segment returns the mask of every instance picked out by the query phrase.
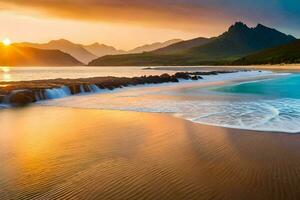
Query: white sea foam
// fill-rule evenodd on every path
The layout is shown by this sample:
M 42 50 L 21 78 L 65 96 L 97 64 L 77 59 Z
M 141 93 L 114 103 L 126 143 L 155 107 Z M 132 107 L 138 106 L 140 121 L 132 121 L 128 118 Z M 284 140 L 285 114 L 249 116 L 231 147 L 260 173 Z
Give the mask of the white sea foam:
M 66 97 L 71 95 L 71 92 L 69 88 L 65 86 L 60 88 L 46 89 L 45 94 L 46 98 L 49 99 L 54 99 L 59 98 Z

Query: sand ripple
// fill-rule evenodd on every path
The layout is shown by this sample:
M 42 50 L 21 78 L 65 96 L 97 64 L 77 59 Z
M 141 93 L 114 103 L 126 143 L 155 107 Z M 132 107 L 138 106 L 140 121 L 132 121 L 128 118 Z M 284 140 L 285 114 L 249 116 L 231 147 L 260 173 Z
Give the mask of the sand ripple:
M 37 200 L 60 199 L 88 200 L 94 199 L 225 199 L 300 199 L 300 173 L 300 135 L 295 135 L 268 133 L 261 133 L 220 128 L 200 125 L 165 115 L 111 111 L 85 110 L 61 108 L 38 108 L 29 108 L 30 113 L 25 110 L 4 111 L 5 115 L 0 114 L 0 125 L 5 132 L 0 134 L 0 199 L 33 199 Z M 40 118 L 45 119 L 37 123 L 33 123 Z M 9 122 L 14 118 L 14 124 Z

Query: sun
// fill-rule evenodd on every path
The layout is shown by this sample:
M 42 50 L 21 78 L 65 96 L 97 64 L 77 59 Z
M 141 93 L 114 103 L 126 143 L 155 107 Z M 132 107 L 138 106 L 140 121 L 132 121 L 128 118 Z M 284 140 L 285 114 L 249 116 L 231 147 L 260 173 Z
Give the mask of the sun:
M 6 38 L 2 40 L 3 45 L 8 46 L 12 45 L 11 44 L 11 40 L 8 38 Z

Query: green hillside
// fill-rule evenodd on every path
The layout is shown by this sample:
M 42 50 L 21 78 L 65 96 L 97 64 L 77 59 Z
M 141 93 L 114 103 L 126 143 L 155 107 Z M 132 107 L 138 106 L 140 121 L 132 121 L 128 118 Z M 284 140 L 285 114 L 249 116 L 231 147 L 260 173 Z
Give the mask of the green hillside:
M 288 44 L 268 49 L 262 51 L 245 57 L 238 60 L 233 63 L 239 65 L 245 65 L 266 64 L 285 64 L 296 63 L 300 63 L 300 40 L 295 41 Z

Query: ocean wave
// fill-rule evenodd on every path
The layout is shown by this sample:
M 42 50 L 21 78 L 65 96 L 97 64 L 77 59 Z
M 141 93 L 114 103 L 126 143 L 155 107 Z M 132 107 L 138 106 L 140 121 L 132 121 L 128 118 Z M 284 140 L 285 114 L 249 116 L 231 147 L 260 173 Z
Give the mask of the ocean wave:
M 89 100 L 73 101 L 59 101 L 59 103 L 51 101 L 43 105 L 48 105 L 68 107 L 97 109 L 131 111 L 159 113 L 171 113 L 178 117 L 179 117 L 198 123 L 223 127 L 261 131 L 267 131 L 293 133 L 300 133 L 300 100 L 294 99 L 277 99 L 271 100 L 241 101 L 233 101 L 189 100 L 178 100 L 158 99 L 138 98 L 130 96 L 123 96 L 120 98 L 113 96 L 109 97 L 96 98 L 89 98 Z
M 275 100 L 263 100 L 243 102 L 211 102 L 204 105 L 203 102 L 198 102 L 198 107 L 206 106 L 204 110 L 200 108 L 194 113 L 182 113 L 181 117 L 185 118 L 194 122 L 210 125 L 232 128 L 251 130 L 262 131 L 284 132 L 289 133 L 300 133 L 300 101 L 293 99 L 277 99 Z

